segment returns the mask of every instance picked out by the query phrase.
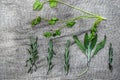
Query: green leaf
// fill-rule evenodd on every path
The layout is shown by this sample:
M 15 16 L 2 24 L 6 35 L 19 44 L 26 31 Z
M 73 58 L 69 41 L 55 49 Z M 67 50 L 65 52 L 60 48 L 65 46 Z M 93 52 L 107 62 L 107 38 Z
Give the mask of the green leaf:
M 50 32 L 45 32 L 44 35 L 46 38 L 50 38 L 52 35 L 52 33 Z
M 53 8 L 57 6 L 57 1 L 55 0 L 49 0 L 50 7 Z
M 89 37 L 87 32 L 84 37 L 84 45 L 86 49 L 88 49 L 89 41 Z
M 96 47 L 95 51 L 94 52 L 93 56 L 97 54 L 100 50 L 104 48 L 106 41 L 106 36 L 104 36 L 104 40 L 97 44 Z
M 38 11 L 42 9 L 43 5 L 43 3 L 42 3 L 38 0 L 36 0 L 33 5 L 33 10 L 38 10 Z
M 97 33 L 95 36 L 91 41 L 90 49 L 92 50 L 95 46 L 97 42 Z
M 48 21 L 49 25 L 55 25 L 56 23 L 59 19 L 55 17 L 52 18 L 52 19 Z
M 75 42 L 78 46 L 81 51 L 85 54 L 85 48 L 83 44 L 81 43 L 76 35 L 74 35 L 73 38 Z
M 73 21 L 68 21 L 66 24 L 66 25 L 68 28 L 72 28 L 75 24 L 77 22 Z
M 108 62 L 109 66 L 109 70 L 112 71 L 113 69 L 112 63 L 113 61 L 113 51 L 112 44 L 110 42 L 109 53 L 109 64 Z
M 56 30 L 53 34 L 53 37 L 58 36 L 60 36 L 61 35 L 61 31 L 60 30 Z
M 33 27 L 41 22 L 41 17 L 40 16 L 32 20 L 31 25 Z

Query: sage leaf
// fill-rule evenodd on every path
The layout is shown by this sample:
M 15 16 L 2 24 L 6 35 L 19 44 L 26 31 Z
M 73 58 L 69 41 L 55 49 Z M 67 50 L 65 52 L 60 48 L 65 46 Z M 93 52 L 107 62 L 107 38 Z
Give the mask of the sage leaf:
M 80 41 L 76 35 L 74 35 L 73 38 L 75 42 L 78 46 L 81 51 L 85 54 L 86 50 L 85 52 L 85 47 L 84 46 Z
M 72 28 L 75 24 L 77 22 L 73 21 L 68 21 L 66 24 L 66 25 L 68 28 Z
M 49 4 L 51 8 L 52 8 L 56 7 L 58 2 L 55 0 L 49 0 Z
M 113 51 L 112 44 L 110 42 L 109 53 L 109 65 L 108 63 L 109 67 L 109 69 L 112 73 L 113 68 L 112 64 L 113 60 Z
M 38 10 L 38 11 L 42 9 L 43 5 L 43 3 L 42 3 L 38 0 L 36 0 L 33 5 L 33 10 Z
M 106 36 L 104 36 L 104 40 L 97 44 L 96 47 L 95 52 L 94 50 L 93 56 L 97 54 L 102 48 L 104 48 L 106 41 Z
M 32 20 L 31 25 L 33 27 L 41 22 L 41 17 L 40 16 Z
M 88 49 L 89 41 L 89 37 L 87 32 L 84 37 L 84 45 L 86 49 Z

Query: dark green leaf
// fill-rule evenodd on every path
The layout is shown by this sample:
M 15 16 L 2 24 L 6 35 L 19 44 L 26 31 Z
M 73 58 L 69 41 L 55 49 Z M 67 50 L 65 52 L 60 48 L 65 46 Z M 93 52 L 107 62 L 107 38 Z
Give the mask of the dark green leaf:
M 50 38 L 52 35 L 52 33 L 50 32 L 45 32 L 44 35 L 46 38 Z
M 95 51 L 94 52 L 93 56 L 97 54 L 100 50 L 104 48 L 106 41 L 106 36 L 104 36 L 104 40 L 97 44 L 96 47 Z
M 31 23 L 32 27 L 33 27 L 41 22 L 41 17 L 40 16 L 38 17 L 33 20 L 32 21 Z
M 57 30 L 53 33 L 53 37 L 60 36 L 61 35 L 61 31 L 59 30 Z
M 57 1 L 55 0 L 49 0 L 50 7 L 53 8 L 57 6 Z
M 89 37 L 87 32 L 84 37 L 84 45 L 86 49 L 88 49 L 89 41 Z
M 84 46 L 80 41 L 76 35 L 74 35 L 73 38 L 75 42 L 78 46 L 81 51 L 85 54 L 85 47 Z
M 42 9 L 43 5 L 43 3 L 42 3 L 38 0 L 36 0 L 33 5 L 33 10 L 38 10 L 38 11 Z
M 95 36 L 91 41 L 90 49 L 92 50 L 95 46 L 97 42 L 97 33 Z
M 113 69 L 112 65 L 113 59 L 113 51 L 112 44 L 110 42 L 109 53 L 109 70 L 112 71 Z
M 70 21 L 66 23 L 66 26 L 70 28 L 72 28 L 75 24 L 77 22 L 74 21 Z

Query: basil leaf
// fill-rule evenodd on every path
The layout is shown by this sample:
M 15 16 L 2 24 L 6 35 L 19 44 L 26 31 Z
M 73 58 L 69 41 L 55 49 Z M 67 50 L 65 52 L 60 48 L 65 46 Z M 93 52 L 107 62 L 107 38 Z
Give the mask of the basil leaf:
M 41 22 L 41 17 L 40 16 L 32 20 L 31 25 L 33 27 Z
M 95 46 L 97 42 L 97 33 L 95 36 L 91 41 L 90 49 L 92 50 Z
M 70 21 L 66 23 L 66 25 L 68 28 L 72 28 L 75 24 L 77 22 L 73 21 Z
M 49 0 L 49 4 L 51 8 L 53 8 L 57 6 L 57 1 L 55 0 Z
M 104 48 L 106 41 L 106 36 L 104 36 L 104 40 L 97 44 L 96 47 L 95 51 L 94 52 L 93 56 L 97 54 L 97 52 L 98 52 L 103 48 Z
M 78 46 L 81 51 L 85 54 L 85 47 L 84 46 L 80 41 L 76 35 L 74 35 L 73 38 L 75 42 Z
M 84 37 L 84 45 L 86 49 L 88 49 L 89 41 L 89 37 L 87 32 Z
M 34 2 L 33 6 L 33 10 L 38 10 L 38 11 L 42 9 L 43 5 L 43 3 L 42 3 L 38 0 L 35 1 L 37 2 Z
M 113 59 L 113 51 L 112 44 L 110 42 L 109 53 L 109 70 L 112 71 L 113 69 L 112 65 Z

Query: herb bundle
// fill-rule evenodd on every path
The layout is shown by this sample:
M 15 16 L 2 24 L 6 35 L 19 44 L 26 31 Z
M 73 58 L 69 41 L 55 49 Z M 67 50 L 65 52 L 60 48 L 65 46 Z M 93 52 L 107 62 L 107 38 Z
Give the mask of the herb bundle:
M 54 51 L 53 50 L 53 41 L 51 39 L 49 42 L 48 54 L 47 59 L 48 65 L 48 69 L 47 74 L 49 74 L 49 71 L 52 70 L 52 69 L 54 65 L 52 63 L 53 55 L 56 55 Z
M 65 61 L 64 65 L 64 69 L 66 73 L 66 76 L 68 74 L 70 66 L 69 61 L 70 58 L 69 53 L 70 42 L 71 43 L 68 39 L 67 41 L 65 50 L 64 57 Z
M 28 60 L 26 60 L 26 65 L 24 66 L 28 67 L 29 66 L 28 74 L 29 72 L 32 73 L 34 69 L 35 72 L 37 70 L 37 66 L 36 63 L 38 59 L 39 58 L 37 49 L 38 47 L 38 43 L 37 42 L 38 38 L 36 37 L 37 38 L 31 37 L 30 38 L 30 45 L 29 43 L 30 47 L 31 48 L 27 49 L 29 53 L 30 56 Z

